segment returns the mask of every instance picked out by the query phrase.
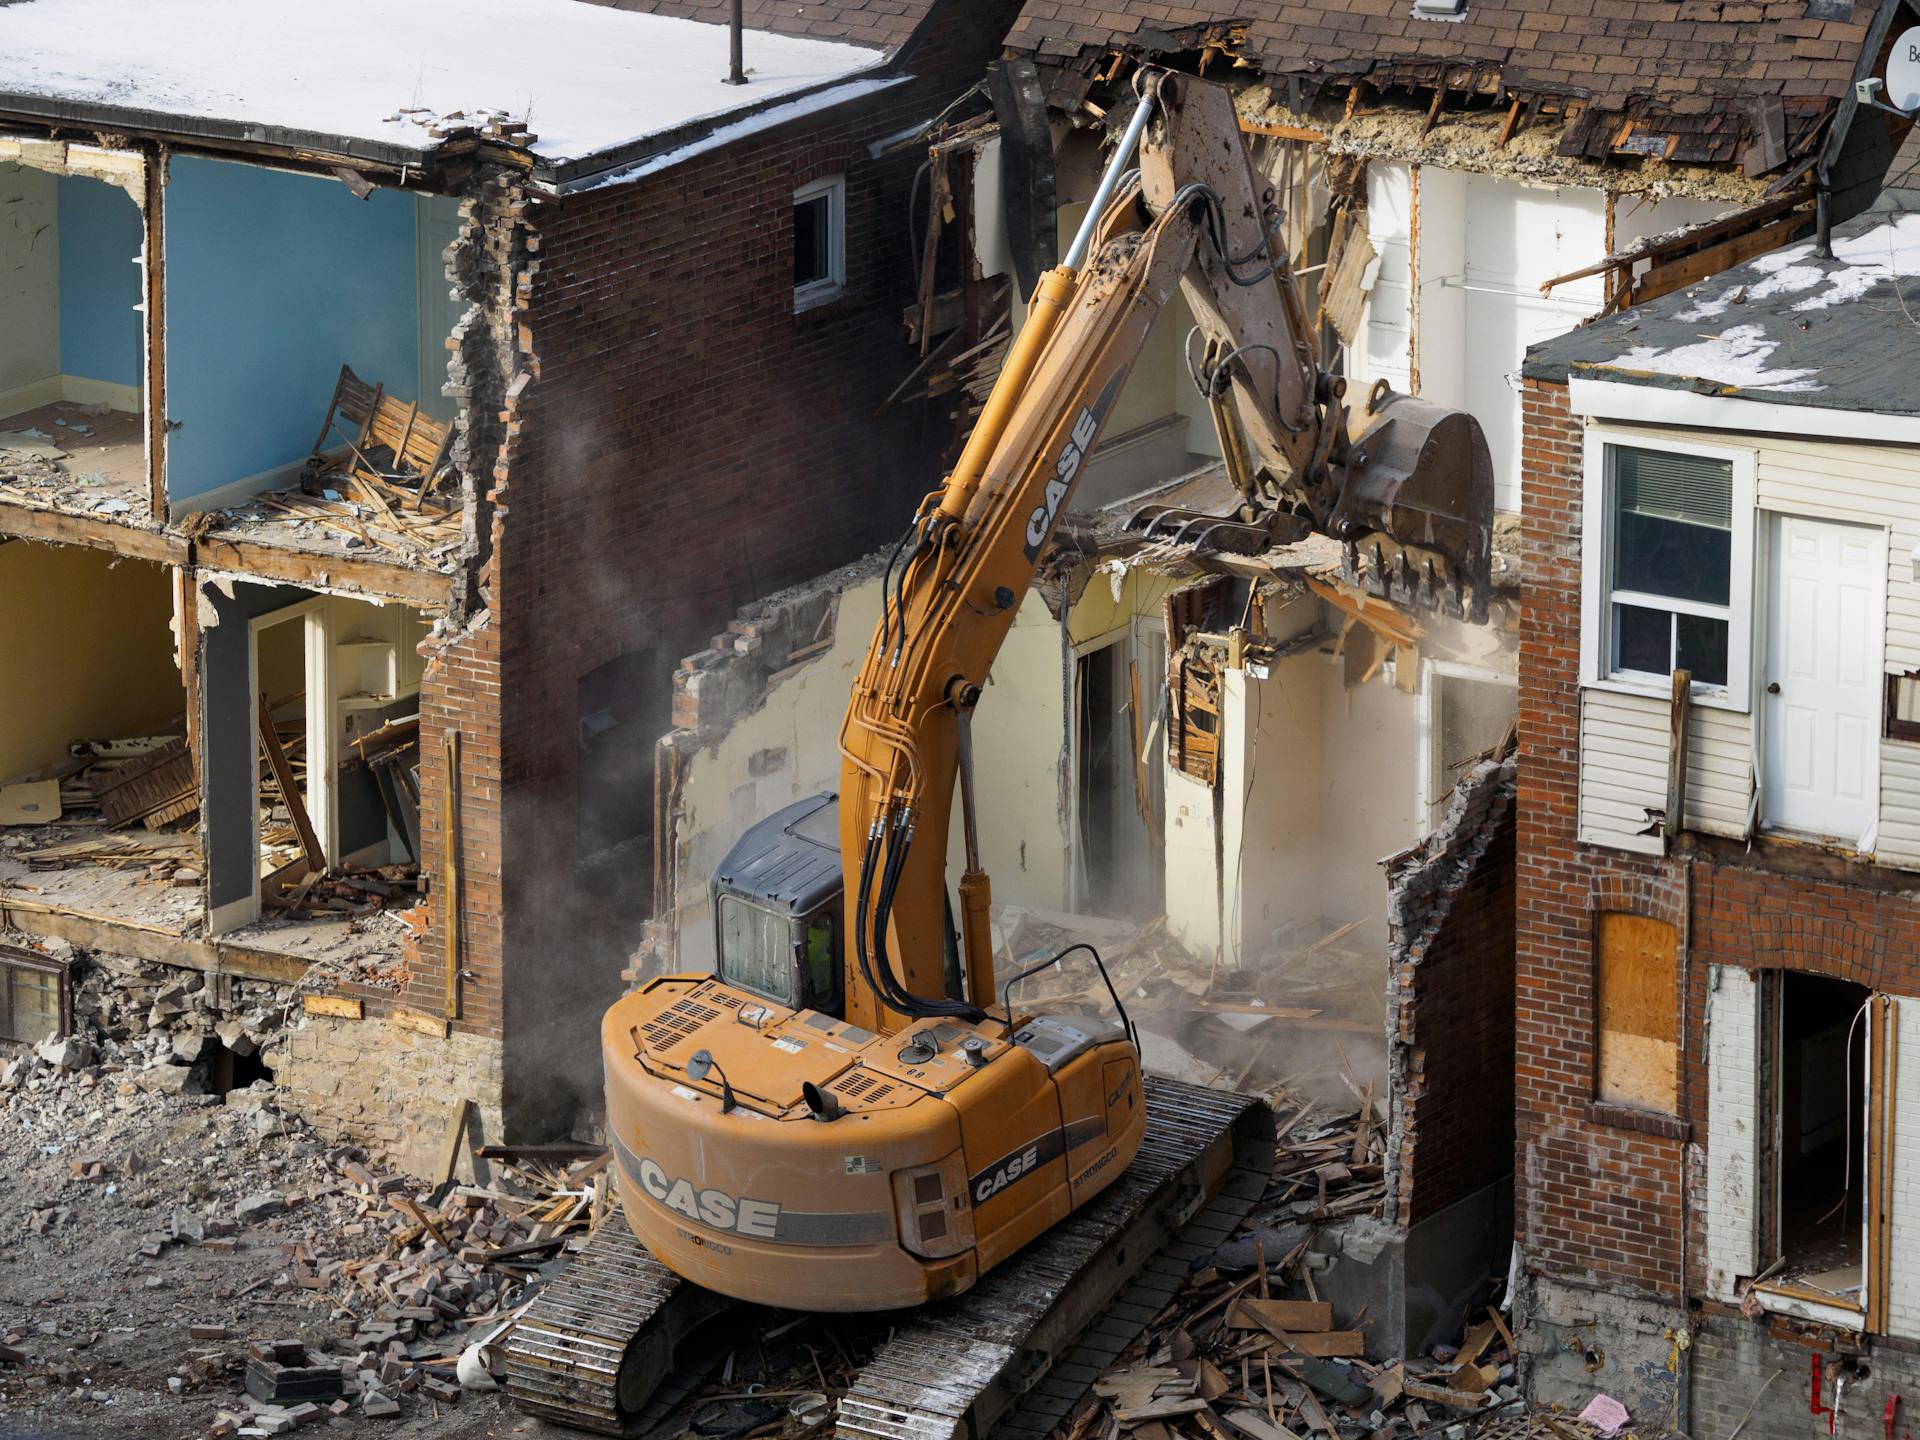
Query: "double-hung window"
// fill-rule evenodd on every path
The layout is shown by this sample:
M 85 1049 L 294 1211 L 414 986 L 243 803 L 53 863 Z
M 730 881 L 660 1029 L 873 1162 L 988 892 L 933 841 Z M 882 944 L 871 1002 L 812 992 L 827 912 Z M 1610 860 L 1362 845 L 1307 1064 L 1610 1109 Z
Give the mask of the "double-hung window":
M 1600 440 L 1593 436 L 1588 483 L 1587 679 L 1633 686 L 1664 687 L 1677 669 L 1690 672 L 1695 689 L 1744 709 L 1750 608 L 1751 463 L 1734 453 Z

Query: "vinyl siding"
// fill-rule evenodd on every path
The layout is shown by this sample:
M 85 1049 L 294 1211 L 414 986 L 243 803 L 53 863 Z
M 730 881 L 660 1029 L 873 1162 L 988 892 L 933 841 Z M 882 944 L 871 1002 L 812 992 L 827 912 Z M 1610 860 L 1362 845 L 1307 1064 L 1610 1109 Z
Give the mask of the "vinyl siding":
M 1795 514 L 1881 527 L 1888 531 L 1884 669 L 1888 674 L 1920 669 L 1920 586 L 1913 578 L 1912 552 L 1920 545 L 1920 448 L 1856 445 L 1711 431 L 1659 430 L 1607 424 L 1607 437 L 1659 446 L 1663 440 L 1755 447 L 1756 493 L 1760 511 Z M 1581 839 L 1645 852 L 1651 848 L 1628 822 L 1641 805 L 1663 806 L 1667 720 L 1665 699 L 1587 691 L 1582 717 Z M 1689 828 L 1739 837 L 1745 833 L 1753 739 L 1749 715 L 1696 706 L 1689 772 Z M 1874 859 L 1899 868 L 1920 869 L 1920 743 L 1880 741 L 1880 821 Z M 1756 584 L 1765 584 L 1766 530 L 1756 524 Z M 1763 607 L 1753 615 L 1756 649 L 1765 652 L 1765 615 Z M 1763 681 L 1763 666 L 1755 665 L 1755 685 Z
M 1645 853 L 1662 853 L 1661 837 L 1638 834 L 1648 825 L 1647 810 L 1664 811 L 1669 749 L 1668 701 L 1659 698 L 1591 688 L 1582 694 L 1580 840 Z M 1688 748 L 1687 821 L 1689 829 L 1739 838 L 1745 836 L 1750 792 L 1751 748 L 1748 716 L 1705 706 L 1694 707 Z

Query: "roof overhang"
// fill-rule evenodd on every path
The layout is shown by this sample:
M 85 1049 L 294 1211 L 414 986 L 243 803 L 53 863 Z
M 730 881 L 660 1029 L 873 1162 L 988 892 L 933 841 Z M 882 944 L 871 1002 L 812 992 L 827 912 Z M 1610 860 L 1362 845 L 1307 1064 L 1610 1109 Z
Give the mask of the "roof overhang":
M 1920 416 L 1772 402 L 1729 395 L 1705 394 L 1669 386 L 1575 375 L 1568 380 L 1569 409 L 1583 418 L 1738 432 L 1785 434 L 1885 444 L 1920 445 Z

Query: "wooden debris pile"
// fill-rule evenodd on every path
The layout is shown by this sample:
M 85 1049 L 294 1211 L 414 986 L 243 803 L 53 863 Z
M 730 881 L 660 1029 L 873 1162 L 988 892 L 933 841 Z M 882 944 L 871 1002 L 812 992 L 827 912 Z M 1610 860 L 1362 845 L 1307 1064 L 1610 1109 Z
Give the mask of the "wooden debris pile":
M 1273 1102 L 1279 1119 L 1274 1183 L 1249 1220 L 1255 1225 L 1319 1222 L 1378 1212 L 1385 1196 L 1386 1129 L 1378 1106 L 1369 1093 L 1363 1093 L 1361 1109 L 1334 1114 L 1321 1111 L 1312 1100 L 1297 1104 L 1282 1096 Z
M 214 513 L 206 525 L 217 529 L 232 521 L 259 523 L 278 522 L 300 530 L 329 532 L 348 550 L 381 551 L 413 564 L 451 572 L 462 539 L 458 486 L 448 457 L 453 427 L 359 379 L 348 366 L 343 366 L 312 454 L 297 489 L 253 496 L 245 505 Z
M 355 1202 L 341 1238 L 377 1240 L 384 1227 L 385 1242 L 357 1257 L 321 1258 L 309 1240 L 283 1246 L 286 1268 L 268 1282 L 276 1296 L 309 1292 L 330 1297 L 343 1339 L 338 1345 L 256 1338 L 247 1345 L 243 1368 L 247 1397 L 220 1410 L 207 1434 L 215 1437 L 246 1433 L 249 1426 L 273 1426 L 292 1414 L 295 1427 L 324 1416 L 400 1417 L 407 1406 L 421 1401 L 436 1419 L 463 1395 L 457 1367 L 463 1349 L 511 1318 L 538 1286 L 541 1266 L 606 1219 L 612 1208 L 607 1152 L 584 1146 L 480 1147 L 473 1153 L 493 1168 L 486 1185 L 455 1185 L 448 1178 L 430 1195 L 405 1176 L 373 1170 L 352 1150 L 336 1151 L 327 1160 L 336 1182 L 326 1189 Z M 468 1110 L 463 1106 L 452 1135 L 447 1170 L 467 1132 Z M 223 1350 L 227 1366 L 211 1365 L 209 1385 L 231 1377 L 241 1362 Z M 205 1327 L 209 1341 L 229 1339 L 225 1327 Z
M 1457 1345 L 1437 1347 L 1427 1358 L 1377 1363 L 1366 1360 L 1366 1315 L 1336 1316 L 1332 1303 L 1317 1297 L 1306 1258 L 1309 1237 L 1303 1232 L 1289 1246 L 1283 1233 L 1258 1229 L 1236 1235 L 1193 1275 L 1180 1302 L 1155 1318 L 1139 1341 L 1101 1376 L 1066 1431 L 1068 1440 L 1114 1440 L 1128 1434 L 1143 1440 L 1303 1440 L 1307 1437 L 1415 1436 L 1446 1427 L 1450 1440 L 1460 1440 L 1452 1425 L 1514 1412 L 1522 1403 L 1514 1382 L 1517 1345 L 1497 1308 L 1474 1314 Z

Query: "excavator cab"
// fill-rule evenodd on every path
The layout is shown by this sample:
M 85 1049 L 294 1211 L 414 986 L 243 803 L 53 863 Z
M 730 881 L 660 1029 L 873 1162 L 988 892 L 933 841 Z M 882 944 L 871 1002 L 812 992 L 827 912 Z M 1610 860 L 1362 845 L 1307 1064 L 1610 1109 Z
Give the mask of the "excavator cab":
M 836 797 L 831 793 L 796 802 L 749 829 L 723 859 L 710 884 L 720 979 L 779 1006 L 837 1016 L 843 1012 L 842 963 L 839 939 L 842 921 L 842 877 Z

